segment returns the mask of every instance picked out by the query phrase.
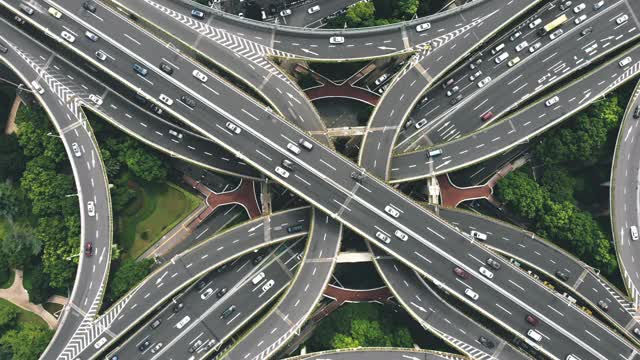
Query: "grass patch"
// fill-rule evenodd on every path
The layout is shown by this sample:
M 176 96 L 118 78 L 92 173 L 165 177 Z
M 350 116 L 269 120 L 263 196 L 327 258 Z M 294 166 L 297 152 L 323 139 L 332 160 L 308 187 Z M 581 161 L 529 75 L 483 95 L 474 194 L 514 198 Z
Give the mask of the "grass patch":
M 7 269 L 8 275 L 8 279 L 4 282 L 0 284 L 0 288 L 4 289 L 8 289 L 13 283 L 15 278 L 15 272 L 11 270 Z
M 123 252 L 123 259 L 138 257 L 149 247 L 192 212 L 202 202 L 199 198 L 191 194 L 172 183 L 155 183 L 146 185 L 145 187 L 135 186 L 136 196 L 124 211 L 120 219 L 118 232 L 116 236 Z
M 0 302 L 8 305 L 14 308 L 19 312 L 18 319 L 18 323 L 21 324 L 32 323 L 40 325 L 48 328 L 48 324 L 41 318 L 37 315 L 33 313 L 23 309 L 4 299 L 0 299 Z

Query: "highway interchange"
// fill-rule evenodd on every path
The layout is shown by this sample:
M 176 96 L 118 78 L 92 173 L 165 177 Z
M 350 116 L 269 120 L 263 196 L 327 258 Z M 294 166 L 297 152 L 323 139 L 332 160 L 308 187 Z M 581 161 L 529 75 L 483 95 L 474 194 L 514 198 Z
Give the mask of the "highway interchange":
M 72 44 L 65 44 L 63 39 L 58 40 L 96 68 L 121 85 L 137 90 L 150 101 L 154 101 L 179 121 L 183 122 L 193 129 L 193 135 L 180 141 L 163 140 L 151 140 L 151 131 L 166 131 L 154 130 L 172 126 L 145 112 L 139 107 L 121 98 L 95 81 L 88 80 L 82 84 L 96 84 L 93 93 L 101 94 L 105 100 L 113 98 L 114 110 L 123 109 L 128 116 L 113 112 L 106 115 L 128 132 L 165 151 L 177 154 L 197 164 L 204 164 L 213 169 L 246 176 L 255 176 L 253 170 L 246 168 L 253 166 L 330 215 L 316 215 L 317 219 L 326 218 L 324 222 L 328 224 L 331 218 L 343 223 L 369 240 L 371 244 L 383 249 L 422 275 L 437 283 L 444 289 L 513 333 L 525 338 L 528 327 L 522 320 L 526 314 L 533 313 L 544 322 L 539 327 L 544 335 L 540 350 L 548 356 L 562 359 L 570 352 L 582 358 L 633 358 L 639 355 L 635 345 L 619 336 L 594 319 L 585 314 L 508 262 L 503 262 L 503 267 L 493 280 L 488 280 L 477 272 L 475 260 L 494 256 L 491 251 L 473 241 L 465 234 L 441 220 L 435 215 L 414 204 L 378 179 L 379 169 L 367 174 L 364 169 L 371 170 L 371 166 L 361 162 L 363 168 L 359 168 L 334 153 L 331 148 L 313 140 L 289 123 L 285 122 L 278 113 L 243 94 L 203 67 L 187 59 L 173 49 L 164 45 L 154 37 L 138 30 L 133 37 L 127 33 L 121 33 L 123 26 L 135 27 L 121 18 L 100 9 L 100 14 L 113 17 L 109 23 L 116 26 L 103 26 L 89 14 L 80 9 L 76 3 L 34 2 L 30 3 L 38 10 L 28 21 L 37 18 L 35 31 L 47 31 L 57 37 L 62 28 L 60 22 L 65 23 L 63 28 L 76 34 L 78 39 Z M 560 121 L 602 95 L 620 85 L 638 71 L 637 60 L 621 71 L 617 62 L 628 55 L 639 60 L 638 48 L 634 47 L 623 54 L 618 55 L 599 69 L 590 73 L 578 82 L 568 85 L 559 92 L 561 100 L 548 116 L 543 104 L 544 98 L 506 121 L 482 130 L 481 134 L 492 136 L 501 131 L 505 134 L 503 124 L 527 119 L 527 113 L 547 118 L 534 127 L 527 128 L 512 137 L 505 136 L 501 141 L 496 140 L 491 149 L 470 152 L 468 156 L 459 156 L 460 160 L 453 161 L 445 155 L 415 170 L 416 166 L 406 165 L 400 167 L 401 175 L 395 176 L 391 168 L 392 180 L 397 181 L 429 176 L 438 171 L 449 171 L 483 159 L 540 132 L 547 127 Z M 341 56 L 358 58 L 384 55 L 391 51 L 408 51 L 422 40 L 412 35 L 406 38 L 410 42 L 399 44 L 398 35 L 411 28 L 420 21 L 409 24 L 368 31 L 357 31 L 347 35 L 365 45 L 360 51 L 356 46 L 346 47 Z M 41 60 L 51 57 L 50 50 L 38 46 L 28 45 L 28 52 L 23 50 L 25 39 L 12 49 L 21 57 L 4 59 L 10 63 L 27 64 L 31 67 L 16 70 L 29 81 L 35 71 L 40 75 L 45 74 L 49 76 L 49 63 Z M 309 56 L 300 53 L 301 47 L 293 42 L 305 40 L 310 49 L 321 36 L 326 41 L 327 31 L 300 33 L 295 29 L 278 29 L 276 40 L 269 44 L 277 51 L 286 52 L 287 56 Z M 308 258 L 313 251 L 314 245 L 308 246 L 304 254 L 304 265 L 308 265 L 306 260 L 323 259 L 323 251 L 327 261 L 324 274 L 331 272 L 340 237 L 338 224 L 333 224 L 327 228 L 333 232 L 331 245 L 325 249 L 319 245 L 315 246 L 316 255 Z M 297 104 L 314 118 L 318 117 L 316 112 L 306 99 L 291 100 L 302 94 L 293 84 L 287 83 L 295 92 L 282 99 L 291 99 L 274 106 L 285 118 L 299 114 Z M 112 307 L 102 319 L 113 325 L 120 319 L 139 319 L 144 316 L 129 315 L 126 311 L 135 310 L 131 306 L 139 304 L 130 300 L 145 293 L 138 288 L 123 299 L 124 304 Z M 260 39 L 259 31 L 264 31 L 265 24 L 255 24 L 243 32 L 238 28 L 245 25 L 225 16 L 219 16 L 220 20 L 224 19 L 225 31 L 232 31 L 240 36 L 253 37 L 252 41 Z M 260 330 L 257 335 L 251 336 L 230 349 L 226 355 L 230 358 L 239 358 L 255 354 L 243 349 L 256 349 L 252 342 L 260 345 Z M 100 333 L 93 338 L 66 350 L 70 359 L 82 353 L 82 358 L 95 356 L 98 352 L 88 345 L 100 339 Z M 282 306 L 281 312 L 290 307 L 286 299 L 295 299 L 296 286 L 309 285 L 300 280 L 313 278 L 300 270 L 291 288 L 278 306 Z M 200 141 L 198 149 L 214 149 L 218 159 L 226 158 L 215 166 L 210 165 L 211 159 L 202 156 L 203 152 L 193 156 L 196 151 L 184 151 L 192 141 Z M 298 164 L 290 176 L 283 178 L 274 172 L 274 168 L 284 156 Z M 377 240 L 378 233 L 393 234 L 397 228 L 408 234 L 411 240 L 403 243 L 394 238 L 388 245 Z M 286 149 L 287 143 L 295 143 L 301 138 L 315 144 L 312 151 L 303 150 L 297 157 Z M 316 288 L 312 296 L 307 298 L 308 303 L 303 309 L 310 309 L 317 300 L 329 276 L 321 276 L 313 280 Z M 173 64 L 176 70 L 171 77 L 159 71 L 150 59 L 162 58 Z M 475 134 L 468 138 L 462 137 L 456 141 L 443 146 L 447 154 L 454 153 L 455 149 L 450 147 L 456 144 L 467 149 L 479 136 Z M 82 276 L 83 262 L 81 259 L 76 287 L 80 289 L 93 288 L 82 282 L 100 281 L 101 286 L 104 280 L 93 276 Z M 203 275 L 206 271 L 188 271 L 179 277 L 175 290 L 194 280 L 196 274 Z M 240 249 L 228 249 L 229 253 L 214 264 L 207 264 L 202 268 L 209 270 L 241 254 Z M 177 13 L 189 14 L 177 4 L 166 1 L 167 5 L 145 1 L 144 9 L 160 9 L 164 6 L 175 6 Z M 134 61 L 150 69 L 146 77 L 131 75 L 130 66 Z M 457 265 L 474 276 L 464 282 L 457 279 L 450 269 Z M 195 67 L 210 76 L 206 86 L 192 77 L 190 72 Z M 63 11 L 64 16 L 60 21 L 46 14 L 47 5 L 54 5 Z M 96 45 L 81 37 L 87 27 L 102 38 Z M 155 100 L 160 93 L 169 94 L 176 99 L 172 107 Z M 100 49 L 109 55 L 108 66 L 95 60 L 93 53 Z M 626 10 L 636 13 L 628 1 L 620 1 L 602 10 L 602 15 L 618 6 L 627 6 Z M 266 329 L 283 329 L 283 326 L 270 325 L 270 321 L 278 321 L 278 316 L 267 316 L 261 324 Z M 197 100 L 196 107 L 185 106 L 179 97 L 185 93 Z M 232 121 L 242 129 L 241 133 L 233 134 L 225 128 L 226 121 Z M 471 288 L 482 296 L 475 302 L 465 297 L 464 290 Z M 70 68 L 68 61 L 77 62 L 78 57 L 62 60 L 53 67 L 57 71 L 64 67 Z M 539 299 L 534 303 L 527 303 L 512 294 L 522 294 L 526 287 L 527 298 Z M 17 39 L 26 37 L 19 33 L 1 40 L 9 44 L 16 43 Z M 109 219 L 110 213 L 108 208 L 99 209 L 97 219 Z M 406 66 L 416 68 L 431 54 L 426 50 L 424 58 L 411 62 Z M 401 214 L 398 218 L 382 210 L 390 204 Z M 366 42 L 376 43 L 382 42 L 391 44 L 382 47 L 396 47 L 392 49 L 376 49 Z M 17 13 L 18 1 L 2 1 L 3 6 L 8 6 Z M 101 293 L 90 295 L 83 294 L 86 303 L 90 300 L 100 301 Z M 440 21 L 447 21 L 447 16 L 456 17 L 456 11 L 435 16 Z M 393 162 L 419 156 L 426 157 L 423 151 L 401 157 Z M 305 310 L 296 315 L 296 323 L 301 322 L 310 314 Z M 139 119 L 144 119 L 144 125 L 131 125 L 132 113 Z M 361 182 L 354 181 L 350 175 L 354 172 L 364 173 Z M 113 327 L 104 336 L 111 332 L 121 337 L 125 329 Z M 281 337 L 277 336 L 265 343 L 266 349 L 278 342 Z M 471 3 L 464 11 L 480 10 L 482 6 Z M 414 96 L 412 103 L 417 102 L 425 87 L 421 87 Z M 506 22 L 521 11 L 515 11 L 498 23 Z M 324 47 L 315 46 L 317 56 L 323 56 Z M 102 199 L 107 199 L 101 206 L 108 206 L 108 194 L 105 189 Z M 99 274 L 104 278 L 109 265 L 104 265 Z M 285 280 L 279 277 L 279 291 L 284 289 Z M 637 21 L 633 15 L 634 23 L 623 31 L 633 32 L 630 27 L 637 26 Z M 158 297 L 152 296 L 153 300 L 168 299 L 171 294 Z M 500 3 L 496 1 L 477 1 L 483 5 Z M 105 241 L 102 251 L 108 247 L 111 240 L 109 236 Z M 265 91 L 265 96 L 270 99 L 275 92 Z M 254 151 L 245 151 L 247 144 L 252 144 Z M 586 88 L 580 84 L 586 81 L 593 85 Z M 152 308 L 145 308 L 140 314 L 148 314 Z M 417 228 L 411 224 L 425 224 L 425 228 Z M 223 163 L 235 161 L 230 169 Z M 453 55 L 452 62 L 465 54 Z M 82 298 L 71 302 L 76 305 L 82 303 Z M 234 154 L 239 160 L 227 157 L 228 153 Z M 179 258 L 180 266 L 186 266 L 184 259 Z M 300 269 L 312 269 L 312 266 L 300 266 Z M 83 231 L 90 229 L 83 221 Z M 315 244 L 313 234 L 308 244 Z M 211 51 L 207 56 L 214 57 L 217 53 Z M 16 32 L 14 28 L 8 28 L 7 33 Z M 391 157 L 389 152 L 383 154 L 383 158 Z M 318 122 L 310 128 L 324 125 Z M 77 179 L 86 176 L 75 173 Z M 85 149 L 90 148 L 90 144 L 83 144 Z M 96 195 L 96 206 L 101 203 Z M 104 331 L 103 326 L 99 326 L 98 332 Z M 183 32 L 189 32 L 185 23 Z M 168 143 L 175 149 L 166 149 Z M 530 71 L 522 67 L 515 67 L 524 71 Z M 64 329 L 70 319 L 65 319 Z M 510 349 L 506 344 L 501 350 Z M 292 336 L 286 332 L 280 336 Z M 623 320 L 613 319 L 622 324 Z M 508 98 L 504 106 L 509 106 Z M 460 351 L 468 351 L 460 346 Z M 173 15 L 167 10 L 164 14 Z M 58 86 L 49 84 L 52 89 Z M 528 123 L 524 122 L 522 126 L 527 127 Z M 84 206 L 82 198 L 79 205 Z M 446 70 L 442 68 L 436 74 Z M 272 354 L 277 346 L 270 350 Z M 391 86 L 389 92 L 396 87 Z M 50 354 L 54 358 L 59 355 Z M 286 79 L 279 78 L 285 83 Z M 228 64 L 242 62 L 235 61 Z M 140 114 L 133 113 L 140 110 Z

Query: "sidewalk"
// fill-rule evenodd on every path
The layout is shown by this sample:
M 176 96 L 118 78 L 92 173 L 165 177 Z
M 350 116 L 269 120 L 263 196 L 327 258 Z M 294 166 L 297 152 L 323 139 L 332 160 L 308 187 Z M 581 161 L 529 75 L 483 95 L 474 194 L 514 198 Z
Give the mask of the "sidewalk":
M 17 128 L 15 124 L 15 119 L 19 106 L 23 103 L 21 98 L 18 96 L 16 96 L 9 114 L 4 131 L 5 134 L 11 134 L 15 132 Z
M 55 329 L 58 321 L 53 315 L 44 309 L 42 305 L 36 305 L 29 302 L 29 295 L 23 285 L 23 274 L 22 270 L 15 270 L 15 276 L 13 284 L 7 289 L 0 289 L 0 297 L 10 302 L 23 309 L 31 312 L 41 317 L 48 325 L 50 329 Z M 57 303 L 67 304 L 63 297 L 55 296 L 51 298 Z

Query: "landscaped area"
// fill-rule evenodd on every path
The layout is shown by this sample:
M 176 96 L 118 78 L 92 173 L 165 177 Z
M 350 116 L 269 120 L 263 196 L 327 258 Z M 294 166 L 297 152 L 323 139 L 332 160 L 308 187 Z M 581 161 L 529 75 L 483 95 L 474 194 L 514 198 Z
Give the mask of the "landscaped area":
M 146 184 L 144 188 L 139 186 L 135 183 L 130 182 L 131 186 L 136 193 L 135 197 L 123 211 L 117 220 L 117 232 L 114 237 L 121 246 L 123 259 L 136 258 L 174 227 L 198 207 L 202 200 L 172 183 L 167 182 Z

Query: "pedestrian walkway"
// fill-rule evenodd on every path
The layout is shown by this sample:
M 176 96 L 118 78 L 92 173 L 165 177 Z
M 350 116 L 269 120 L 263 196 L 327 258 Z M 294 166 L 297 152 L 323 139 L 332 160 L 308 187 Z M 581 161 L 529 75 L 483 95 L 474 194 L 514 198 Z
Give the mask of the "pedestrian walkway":
M 230 191 L 219 193 L 214 192 L 203 184 L 187 175 L 183 175 L 183 180 L 192 187 L 205 196 L 207 205 L 202 212 L 186 226 L 190 231 L 194 230 L 214 212 L 216 208 L 223 205 L 236 204 L 242 206 L 248 214 L 251 220 L 261 215 L 261 210 L 256 195 L 253 181 L 242 179 L 238 187 Z
M 23 309 L 31 312 L 41 317 L 48 325 L 50 329 L 55 329 L 57 325 L 58 320 L 41 305 L 37 305 L 29 302 L 29 296 L 27 291 L 23 285 L 23 274 L 22 270 L 17 270 L 16 268 L 15 273 L 14 281 L 10 288 L 4 289 L 0 289 L 0 297 Z M 62 302 L 62 305 L 66 304 L 66 299 L 62 297 L 52 297 L 54 302 L 58 303 Z
M 4 133 L 8 135 L 14 133 L 17 129 L 15 122 L 15 118 L 18 110 L 20 106 L 23 102 L 21 98 L 18 96 L 16 96 L 9 114 L 4 131 Z

